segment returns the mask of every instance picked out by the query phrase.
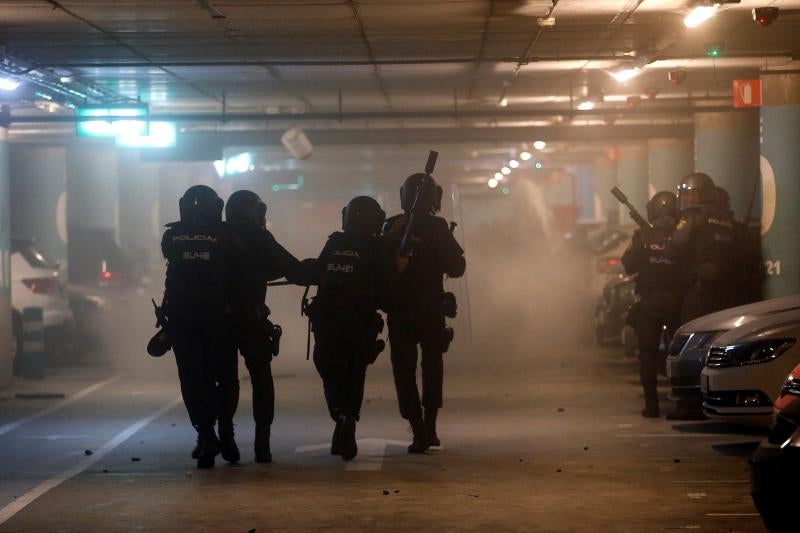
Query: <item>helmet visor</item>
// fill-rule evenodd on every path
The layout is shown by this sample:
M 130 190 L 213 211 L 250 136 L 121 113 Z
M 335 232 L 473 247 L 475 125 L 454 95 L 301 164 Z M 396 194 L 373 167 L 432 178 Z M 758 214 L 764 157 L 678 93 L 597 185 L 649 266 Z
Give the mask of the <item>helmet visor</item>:
M 701 204 L 701 197 L 700 190 L 696 188 L 681 187 L 678 192 L 679 208 L 682 210 L 689 208 L 695 207 Z

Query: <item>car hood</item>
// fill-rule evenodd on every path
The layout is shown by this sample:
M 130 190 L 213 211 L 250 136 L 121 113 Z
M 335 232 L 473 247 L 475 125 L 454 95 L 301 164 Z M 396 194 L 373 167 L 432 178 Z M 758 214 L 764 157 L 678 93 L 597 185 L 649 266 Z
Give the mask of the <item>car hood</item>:
M 790 309 L 782 312 L 761 315 L 751 319 L 746 323 L 726 332 L 714 341 L 714 346 L 727 346 L 777 337 L 791 337 L 796 338 L 800 337 L 800 309 Z
M 779 314 L 789 310 L 800 310 L 800 295 L 791 296 L 761 301 L 716 312 L 700 317 L 681 326 L 676 334 L 688 334 L 701 331 L 726 331 L 738 328 L 760 318 L 761 316 Z

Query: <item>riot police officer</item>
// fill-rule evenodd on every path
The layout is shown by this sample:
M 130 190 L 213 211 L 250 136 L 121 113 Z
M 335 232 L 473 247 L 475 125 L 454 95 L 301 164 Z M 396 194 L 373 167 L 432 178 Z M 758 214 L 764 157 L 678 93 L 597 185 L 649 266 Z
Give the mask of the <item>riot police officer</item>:
M 677 252 L 671 242 L 679 216 L 676 195 L 667 191 L 662 191 L 653 196 L 647 205 L 647 217 L 653 227 L 637 230 L 622 258 L 622 262 L 628 274 L 636 273 L 636 292 L 640 299 L 632 308 L 629 320 L 635 329 L 639 348 L 640 376 L 645 398 L 644 417 L 659 417 L 657 383 L 659 343 L 664 327 L 671 332 L 675 330 L 678 324 L 684 287 L 682 271 Z
M 452 234 L 445 219 L 435 216 L 441 205 L 442 190 L 431 176 L 421 173 L 408 176 L 400 190 L 402 213 L 386 221 L 384 234 L 391 244 L 390 252 L 394 261 L 392 291 L 388 311 L 388 323 L 392 365 L 401 416 L 409 421 L 413 434 L 413 441 L 408 449 L 409 453 L 423 453 L 430 446 L 439 446 L 436 424 L 438 411 L 442 406 L 443 370 L 443 355 L 448 349 L 450 340 L 445 323 L 447 300 L 443 287 L 443 276 L 459 277 L 464 274 L 466 266 L 463 250 Z M 418 355 L 417 345 L 421 347 L 422 395 L 420 399 L 416 378 Z M 401 250 L 404 239 L 408 242 L 408 250 Z
M 377 238 L 385 219 L 385 213 L 373 198 L 361 196 L 351 200 L 343 210 L 341 231 L 330 235 L 319 257 L 319 273 L 318 290 L 309 311 L 315 337 L 314 362 L 323 382 L 325 397 L 329 412 L 335 424 L 330 452 L 347 460 L 353 459 L 358 453 L 355 432 L 363 399 L 366 370 L 383 349 L 383 341 L 375 340 L 383 328 L 383 320 L 378 312 L 384 293 L 386 268 L 383 264 L 386 256 L 380 249 L 381 243 Z
M 161 243 L 163 254 L 168 263 L 165 283 L 164 308 L 169 320 L 169 335 L 176 358 L 182 394 L 190 419 L 198 434 L 198 442 L 193 455 L 199 468 L 214 467 L 215 458 L 220 452 L 220 443 L 214 427 L 218 412 L 221 418 L 232 417 L 236 406 L 217 395 L 217 387 L 231 387 L 238 383 L 236 358 L 226 348 L 231 338 L 232 297 L 241 267 L 241 249 L 235 237 L 228 232 L 222 221 L 223 202 L 212 188 L 200 184 L 189 188 L 179 201 L 180 221 L 168 224 Z
M 284 277 L 293 282 L 304 283 L 304 269 L 300 261 L 279 244 L 266 227 L 267 206 L 255 192 L 240 189 L 231 195 L 225 207 L 226 222 L 230 230 L 241 242 L 244 248 L 244 254 L 242 274 L 234 297 L 234 334 L 229 349 L 235 359 L 239 351 L 242 355 L 250 375 L 253 392 L 252 406 L 255 423 L 255 436 L 254 449 L 256 462 L 262 463 L 271 462 L 270 431 L 274 416 L 275 397 L 271 361 L 279 350 L 280 330 L 269 319 L 270 312 L 265 302 L 267 291 L 267 282 Z M 220 412 L 219 429 L 223 457 L 230 462 L 237 462 L 241 456 L 234 439 L 233 412 L 227 409 L 224 416 Z M 222 389 L 219 393 L 235 406 L 238 402 L 239 391 L 238 382 Z
M 716 189 L 713 181 L 707 174 L 696 172 L 685 177 L 679 186 L 679 200 L 682 216 L 674 235 L 673 242 L 681 254 L 686 266 L 689 286 L 682 308 L 681 322 L 686 323 L 696 318 L 731 306 L 736 303 L 736 285 L 740 277 L 737 254 L 741 247 L 736 223 L 730 213 L 712 206 Z

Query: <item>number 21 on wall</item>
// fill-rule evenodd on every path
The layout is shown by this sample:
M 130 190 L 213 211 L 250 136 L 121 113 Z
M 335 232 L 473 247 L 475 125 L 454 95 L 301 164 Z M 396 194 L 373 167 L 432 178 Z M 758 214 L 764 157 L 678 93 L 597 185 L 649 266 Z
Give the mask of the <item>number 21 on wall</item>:
M 776 276 L 781 275 L 781 262 L 780 258 L 775 260 L 766 260 L 765 262 L 766 274 L 770 276 Z

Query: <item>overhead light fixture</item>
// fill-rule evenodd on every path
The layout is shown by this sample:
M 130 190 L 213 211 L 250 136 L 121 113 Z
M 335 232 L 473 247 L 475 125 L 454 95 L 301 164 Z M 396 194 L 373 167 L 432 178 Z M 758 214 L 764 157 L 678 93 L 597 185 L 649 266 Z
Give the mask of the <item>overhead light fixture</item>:
M 137 131 L 125 132 L 117 136 L 115 140 L 115 146 L 131 148 L 169 148 L 175 146 L 177 138 L 177 132 L 175 123 L 171 122 L 151 122 L 147 133 L 143 135 Z
M 685 27 L 690 28 L 698 27 L 707 21 L 715 15 L 720 5 L 718 2 L 713 4 L 700 4 L 694 7 L 687 16 L 683 20 Z
M 500 172 L 496 172 L 494 176 L 495 179 L 499 181 L 501 181 L 503 180 L 505 176 L 501 173 Z
M 519 167 L 520 163 L 516 160 L 513 159 L 508 162 L 508 166 L 513 169 L 515 169 Z
M 219 160 L 212 162 L 217 173 L 220 178 L 241 174 L 254 170 L 253 157 L 251 153 L 247 152 L 238 154 Z
M 20 83 L 18 80 L 11 78 L 0 78 L 0 89 L 7 91 L 14 91 L 19 87 Z
M 497 187 L 498 185 L 498 180 L 494 179 L 496 178 L 491 178 L 488 180 L 488 184 L 489 188 L 493 189 Z
M 627 68 L 619 70 L 615 72 L 611 72 L 610 74 L 614 79 L 620 83 L 625 83 L 637 76 L 641 73 L 641 69 L 638 67 L 634 67 L 632 68 Z
M 531 159 L 531 157 L 532 157 L 530 153 L 526 151 L 524 151 L 520 153 L 520 157 L 523 161 L 527 161 Z
M 578 103 L 577 108 L 580 111 L 588 111 L 593 110 L 596 104 L 595 101 L 589 98 L 585 98 Z
M 723 54 L 724 44 L 717 42 L 713 43 L 708 43 L 706 46 L 706 52 L 707 56 L 713 58 L 719 57 Z
M 59 79 L 61 83 L 68 84 L 74 82 L 74 77 L 72 76 L 61 76 Z
M 505 166 L 501 168 L 501 173 L 504 175 L 509 175 L 511 171 L 511 170 L 509 167 Z
M 537 150 L 541 150 L 545 149 L 546 145 L 546 142 L 542 140 L 538 140 L 533 143 L 534 148 Z
M 542 169 L 543 167 L 543 166 L 542 162 L 538 161 L 535 164 L 535 168 L 538 169 Z
M 501 98 L 498 104 L 501 107 L 507 107 L 508 105 L 508 100 L 505 96 Z

